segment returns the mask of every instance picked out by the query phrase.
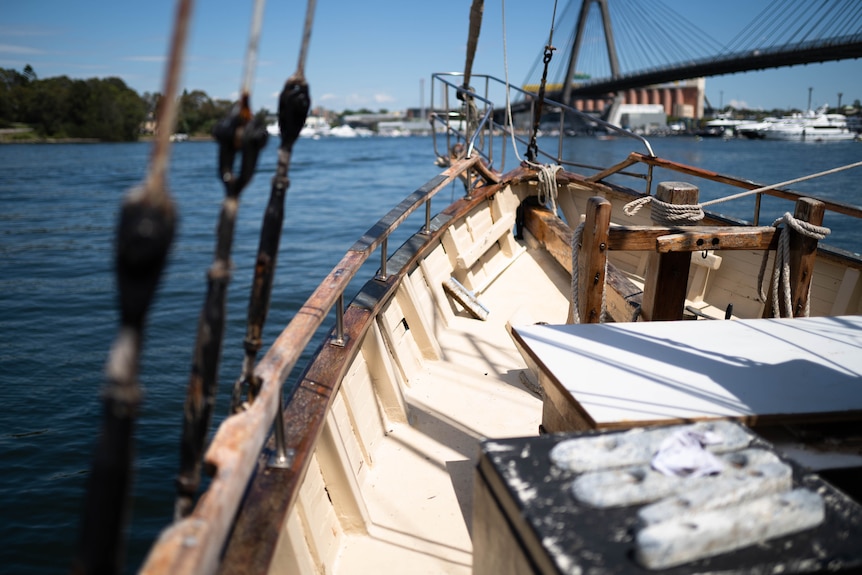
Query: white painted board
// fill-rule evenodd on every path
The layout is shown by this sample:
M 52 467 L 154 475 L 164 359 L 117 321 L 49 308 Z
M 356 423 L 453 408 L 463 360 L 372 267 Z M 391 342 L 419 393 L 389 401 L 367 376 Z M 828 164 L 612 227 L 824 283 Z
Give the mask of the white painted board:
M 514 327 L 516 333 L 545 374 L 565 389 L 600 427 L 604 424 L 718 417 L 767 416 L 789 414 L 833 414 L 862 409 L 862 316 L 722 321 L 687 321 L 568 325 L 539 325 Z

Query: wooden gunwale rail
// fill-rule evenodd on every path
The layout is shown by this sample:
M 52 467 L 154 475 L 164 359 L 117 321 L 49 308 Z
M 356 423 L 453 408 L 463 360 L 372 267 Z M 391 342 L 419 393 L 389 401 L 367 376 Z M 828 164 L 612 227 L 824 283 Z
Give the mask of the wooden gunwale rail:
M 631 163 L 623 162 L 620 166 L 626 167 L 637 161 L 647 165 L 666 169 L 748 190 L 756 189 L 764 186 L 753 182 L 707 170 L 671 161 L 657 157 L 653 157 L 636 152 L 629 154 L 629 160 L 635 160 Z M 827 210 L 857 218 L 862 219 L 862 208 L 853 205 L 817 197 L 818 201 L 822 202 Z M 772 189 L 761 192 L 764 194 L 792 201 L 796 201 L 804 197 L 810 197 L 810 195 L 781 189 Z
M 620 199 L 627 197 L 635 199 L 639 196 L 631 189 L 600 179 L 613 174 L 630 175 L 622 170 L 632 165 L 640 163 L 743 189 L 754 190 L 764 185 L 753 182 L 657 157 L 632 151 L 627 159 L 601 173 L 601 178 L 596 175 L 585 177 L 568 172 L 559 172 L 557 178 L 559 183 L 585 186 L 607 196 L 614 196 Z M 852 253 L 828 244 L 818 245 L 818 258 L 824 258 L 852 268 L 862 270 L 862 260 Z M 854 205 L 834 201 L 817 196 L 813 198 L 821 202 L 826 210 L 862 220 L 862 208 Z M 710 225 L 750 225 L 750 222 L 706 212 L 706 217 L 702 223 Z M 771 189 L 760 193 L 795 202 L 800 199 L 814 196 L 782 189 Z
M 367 259 L 404 220 L 467 170 L 474 169 L 484 172 L 478 154 L 470 158 L 456 160 L 444 171 L 405 199 L 364 234 L 322 281 L 274 342 L 255 370 L 255 375 L 263 381 L 260 393 L 247 411 L 227 418 L 219 427 L 206 453 L 205 464 L 212 477 L 210 485 L 189 516 L 171 525 L 162 532 L 143 565 L 141 574 L 162 574 L 215 573 L 238 509 L 274 421 L 285 380 L 333 305 L 342 297 L 345 289 Z

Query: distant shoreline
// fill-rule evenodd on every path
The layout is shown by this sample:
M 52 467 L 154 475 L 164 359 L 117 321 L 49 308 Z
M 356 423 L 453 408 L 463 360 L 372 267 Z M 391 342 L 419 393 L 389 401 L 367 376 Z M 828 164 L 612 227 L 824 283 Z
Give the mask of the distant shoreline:
M 150 142 L 154 140 L 154 136 L 142 136 L 135 141 L 115 142 L 111 142 L 94 138 L 46 138 L 37 136 L 31 129 L 23 128 L 13 128 L 9 129 L 0 129 L 0 144 L 87 144 L 110 143 L 131 143 Z M 212 141 L 212 135 L 200 135 L 188 136 L 187 142 Z

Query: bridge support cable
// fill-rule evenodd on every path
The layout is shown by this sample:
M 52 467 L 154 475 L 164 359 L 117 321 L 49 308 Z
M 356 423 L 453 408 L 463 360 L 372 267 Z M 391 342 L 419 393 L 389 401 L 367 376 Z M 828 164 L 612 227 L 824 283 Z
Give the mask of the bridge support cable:
M 642 2 L 631 0 L 582 0 L 577 19 L 561 17 L 556 26 L 566 29 L 567 23 L 575 29 L 565 73 L 559 88 L 549 90 L 549 97 L 570 104 L 579 97 L 601 98 L 612 92 L 698 77 L 713 76 L 757 70 L 862 57 L 862 3 L 857 0 L 834 0 L 814 2 L 807 0 L 773 0 L 726 43 L 717 41 L 658 0 L 651 1 L 647 11 Z M 596 62 L 599 73 L 585 67 L 584 57 L 590 46 L 603 43 L 615 46 L 607 58 L 612 59 L 610 76 L 599 77 L 608 70 Z M 649 31 L 665 29 L 670 25 L 687 31 L 685 35 L 657 35 Z M 594 79 L 573 85 L 577 72 L 591 73 Z M 693 34 L 697 35 L 698 43 L 686 42 Z M 604 40 L 596 37 L 604 32 Z M 618 41 L 609 40 L 615 34 Z

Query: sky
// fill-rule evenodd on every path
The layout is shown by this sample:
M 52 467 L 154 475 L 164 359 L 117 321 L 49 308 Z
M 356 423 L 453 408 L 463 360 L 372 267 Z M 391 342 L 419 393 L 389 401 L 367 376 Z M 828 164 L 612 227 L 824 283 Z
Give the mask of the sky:
M 432 72 L 464 72 L 470 0 L 318 0 L 306 71 L 313 105 L 339 111 L 346 109 L 396 110 L 429 105 Z M 162 92 L 164 67 L 175 8 L 174 0 L 149 0 L 142 2 L 95 0 L 0 0 L 0 67 L 21 70 L 29 63 L 40 78 L 65 75 L 77 79 L 118 76 L 137 92 Z M 841 91 L 843 104 L 862 98 L 862 60 L 848 60 L 706 78 L 706 96 L 714 106 L 760 109 L 807 108 L 810 86 L 813 90 L 813 105 L 836 104 Z M 239 91 L 252 14 L 251 2 L 232 0 L 196 0 L 181 87 L 203 90 L 212 98 L 235 99 Z M 550 31 L 555 0 L 487 0 L 473 72 L 505 78 L 507 67 L 503 57 L 504 37 L 510 81 L 520 84 L 542 52 Z M 286 79 L 295 71 L 307 3 L 301 0 L 269 0 L 266 6 L 251 107 L 277 109 L 277 97 Z M 721 41 L 738 32 L 766 0 L 723 0 L 720 4 L 703 0 L 663 0 L 664 4 Z M 557 0 L 559 12 L 569 0 Z

